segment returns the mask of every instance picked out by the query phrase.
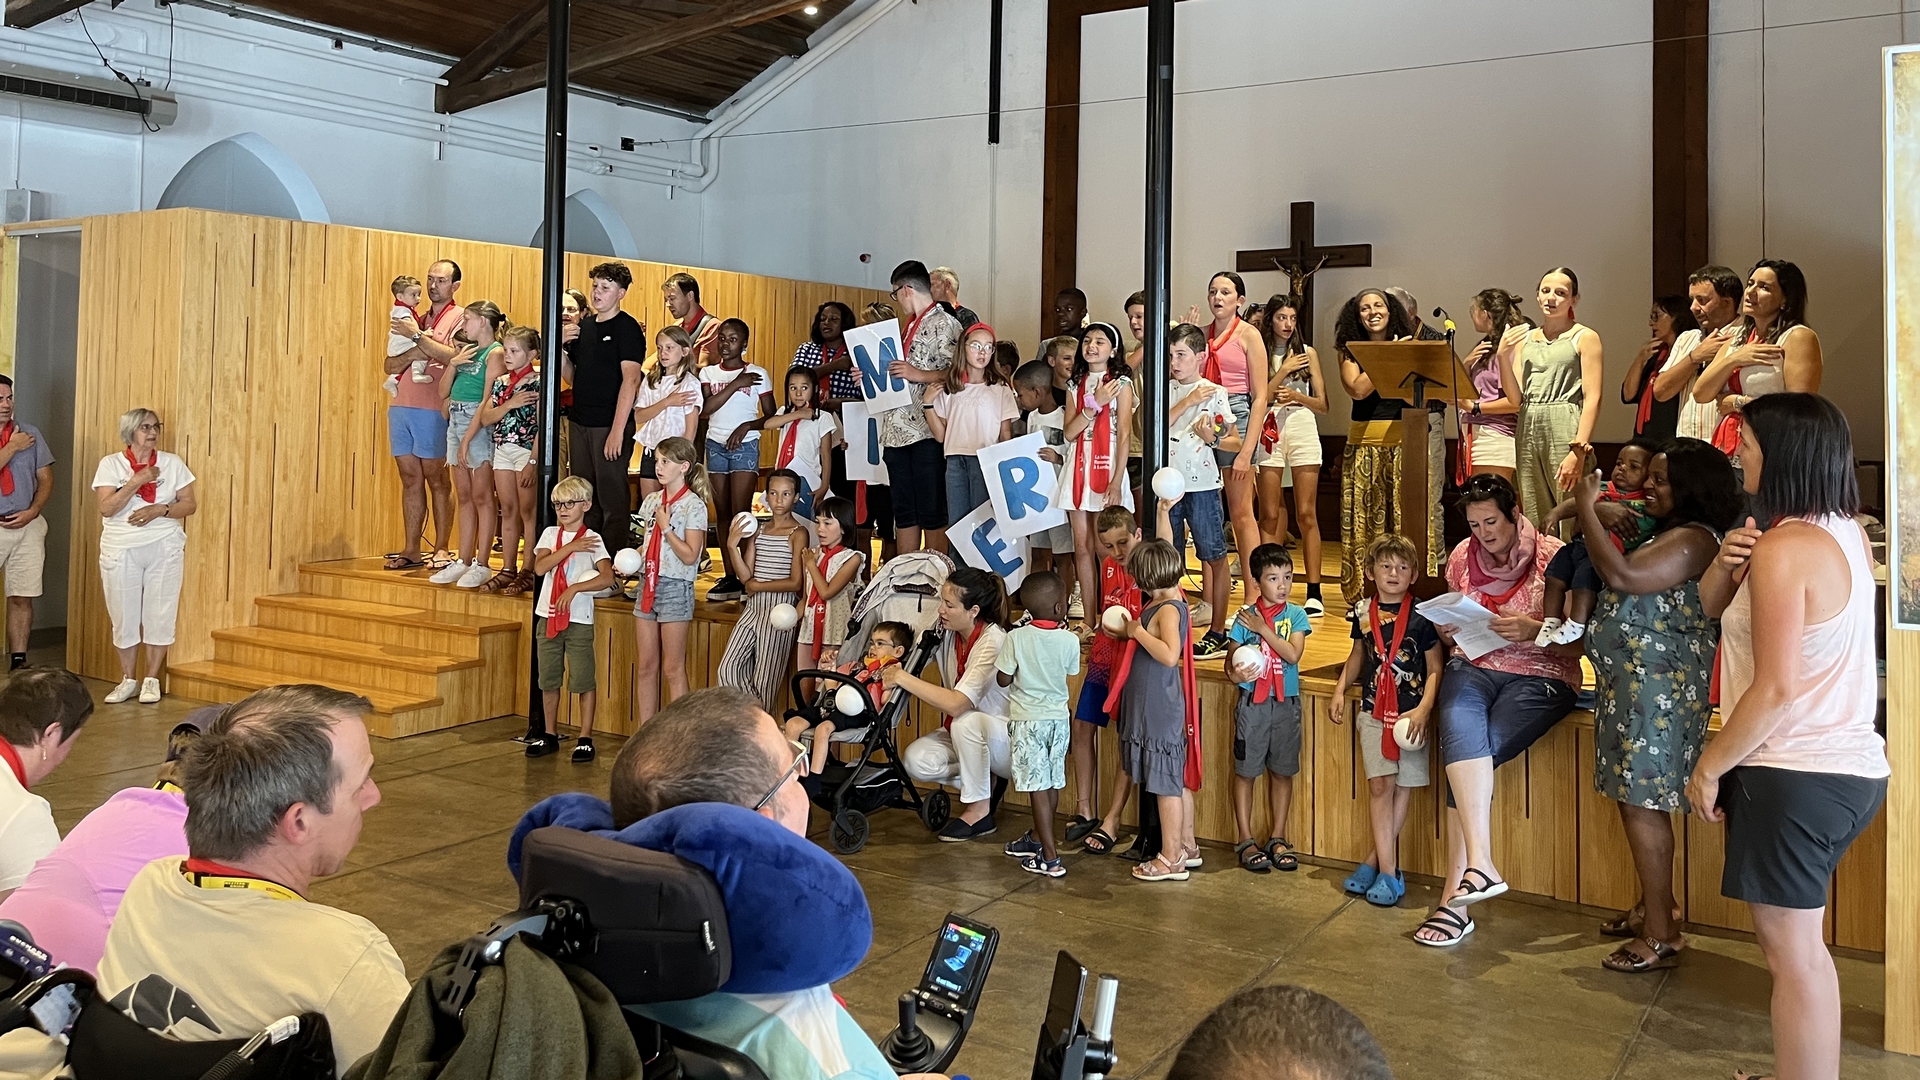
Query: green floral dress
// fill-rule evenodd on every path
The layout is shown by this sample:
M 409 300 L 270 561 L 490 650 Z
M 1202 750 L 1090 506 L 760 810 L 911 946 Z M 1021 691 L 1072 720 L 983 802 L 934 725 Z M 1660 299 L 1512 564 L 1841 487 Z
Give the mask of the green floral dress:
M 1587 653 L 1596 673 L 1594 786 L 1600 794 L 1615 801 L 1658 810 L 1689 810 L 1683 791 L 1703 744 L 1710 712 L 1709 685 L 1719 634 L 1718 623 L 1704 614 L 1695 580 L 1650 595 L 1628 595 L 1605 588 L 1599 593 L 1587 636 Z

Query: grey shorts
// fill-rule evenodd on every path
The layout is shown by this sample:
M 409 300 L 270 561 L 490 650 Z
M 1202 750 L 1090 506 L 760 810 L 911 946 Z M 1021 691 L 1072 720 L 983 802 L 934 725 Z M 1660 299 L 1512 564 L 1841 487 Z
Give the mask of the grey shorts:
M 634 611 L 636 618 L 665 623 L 691 622 L 693 616 L 694 604 L 694 580 L 661 576 L 656 583 L 654 611 L 650 613 L 643 611 L 641 603 L 636 599 Z
M 1067 523 L 1044 530 L 1029 537 L 1030 547 L 1038 549 L 1044 549 L 1056 555 L 1074 554 L 1075 548 L 1071 523 Z
M 1299 774 L 1301 743 L 1301 704 L 1299 698 L 1282 699 L 1274 697 L 1256 705 L 1243 690 L 1235 707 L 1234 765 L 1236 776 L 1253 779 L 1265 772 L 1291 777 Z
M 1388 727 L 1368 713 L 1359 710 L 1356 715 L 1356 733 L 1360 742 L 1366 776 L 1370 779 L 1387 776 L 1395 776 L 1397 786 L 1405 788 L 1425 787 L 1429 785 L 1429 751 L 1431 747 L 1431 733 L 1428 745 L 1416 750 L 1401 748 L 1398 761 L 1386 758 L 1382 750 L 1382 736 Z

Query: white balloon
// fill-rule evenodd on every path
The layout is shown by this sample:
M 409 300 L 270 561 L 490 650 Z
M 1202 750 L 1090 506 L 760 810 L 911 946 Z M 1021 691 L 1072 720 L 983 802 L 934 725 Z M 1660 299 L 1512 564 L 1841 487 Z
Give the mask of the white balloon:
M 835 705 L 838 712 L 850 716 L 857 716 L 862 712 L 867 697 L 858 688 L 847 685 L 842 685 L 835 694 Z
M 1394 738 L 1401 748 L 1407 750 L 1418 750 L 1424 747 L 1426 742 L 1424 733 L 1416 740 L 1413 736 L 1411 721 L 1410 717 L 1402 716 L 1395 721 L 1393 730 Z
M 643 568 L 643 558 L 640 552 L 634 548 L 624 548 L 613 557 L 613 566 L 616 572 L 625 576 L 632 576 L 638 574 Z
M 1131 612 L 1122 605 L 1112 605 L 1105 609 L 1102 615 L 1102 623 L 1105 629 L 1112 634 L 1117 635 L 1123 631 Z
M 743 537 L 750 537 L 757 533 L 759 525 L 757 518 L 750 511 L 742 511 L 735 516 L 734 521 L 738 526 Z
M 1232 668 L 1241 681 L 1251 681 L 1263 673 L 1265 668 L 1265 659 L 1263 651 L 1256 645 L 1248 644 L 1241 646 L 1234 651 L 1231 657 Z
M 799 614 L 795 605 L 788 603 L 781 603 L 773 607 L 769 613 L 769 622 L 774 629 L 780 631 L 791 630 L 797 626 L 799 619 Z
M 1169 466 L 1159 470 L 1153 475 L 1151 485 L 1154 493 L 1159 499 L 1172 500 L 1177 499 L 1184 495 L 1186 488 L 1185 478 L 1179 470 Z

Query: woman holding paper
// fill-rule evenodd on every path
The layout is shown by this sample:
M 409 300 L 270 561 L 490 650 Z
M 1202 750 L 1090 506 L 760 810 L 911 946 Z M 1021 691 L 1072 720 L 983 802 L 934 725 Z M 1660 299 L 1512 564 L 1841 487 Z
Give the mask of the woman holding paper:
M 1681 791 L 1704 743 L 1710 713 L 1709 682 L 1719 632 L 1700 601 L 1699 580 L 1719 550 L 1721 534 L 1734 525 L 1740 502 L 1730 462 L 1707 442 L 1682 438 L 1650 461 L 1645 504 L 1659 531 L 1628 554 L 1621 551 L 1599 509 L 1600 473 L 1589 473 L 1577 483 L 1573 497 L 1594 567 L 1607 585 L 1599 593 L 1587 640 L 1596 682 L 1594 787 L 1617 804 L 1642 888 L 1640 904 L 1602 927 L 1602 934 L 1630 939 L 1601 963 L 1610 970 L 1639 973 L 1672 966 L 1686 941 L 1678 931 L 1672 877 L 1674 839 L 1670 813 L 1689 809 Z
M 1578 646 L 1535 646 L 1534 639 L 1541 625 L 1546 566 L 1562 544 L 1556 537 L 1541 535 L 1521 513 L 1514 485 L 1499 477 L 1483 473 L 1470 478 L 1461 497 L 1471 535 L 1451 552 L 1446 571 L 1449 587 L 1494 617 L 1471 628 L 1447 623 L 1443 614 L 1429 616 L 1454 652 L 1442 678 L 1436 710 L 1442 758 L 1457 807 L 1451 810 L 1450 867 L 1440 905 L 1414 936 L 1424 946 L 1454 945 L 1474 930 L 1467 906 L 1506 893 L 1508 886 L 1491 857 L 1491 815 L 1495 767 L 1525 752 L 1572 709 L 1580 675 Z M 1493 638 L 1506 643 L 1488 650 Z

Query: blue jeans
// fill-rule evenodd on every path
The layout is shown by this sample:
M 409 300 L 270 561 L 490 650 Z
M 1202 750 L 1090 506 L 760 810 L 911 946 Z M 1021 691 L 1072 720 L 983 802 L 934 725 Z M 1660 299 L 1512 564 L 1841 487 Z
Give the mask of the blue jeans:
M 1184 552 L 1187 530 L 1191 526 L 1196 552 L 1202 562 L 1209 562 L 1226 557 L 1223 502 L 1221 489 L 1190 491 L 1170 508 L 1169 515 L 1172 536 L 1168 538 L 1177 551 Z
M 737 450 L 728 450 L 722 442 L 709 439 L 706 443 L 707 468 L 710 474 L 718 475 L 733 472 L 758 472 L 760 462 L 759 441 L 755 438 L 743 441 Z
M 1482 668 L 1456 656 L 1448 662 L 1440 686 L 1436 708 L 1442 761 L 1446 764 L 1491 757 L 1496 768 L 1524 752 L 1574 708 L 1575 690 L 1564 682 L 1544 677 L 1518 675 Z
M 945 458 L 945 484 L 948 522 L 957 522 L 990 500 L 978 456 L 969 455 L 954 455 Z

